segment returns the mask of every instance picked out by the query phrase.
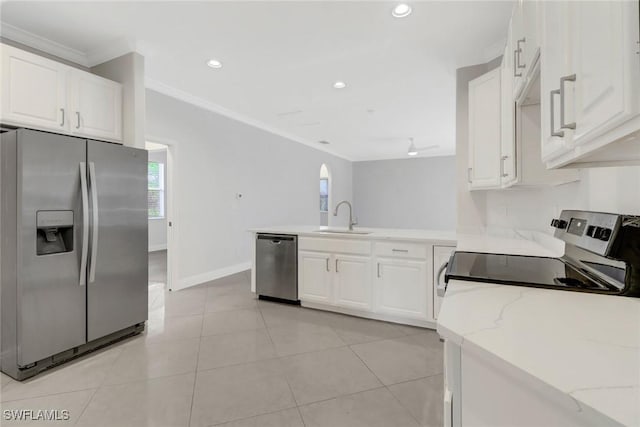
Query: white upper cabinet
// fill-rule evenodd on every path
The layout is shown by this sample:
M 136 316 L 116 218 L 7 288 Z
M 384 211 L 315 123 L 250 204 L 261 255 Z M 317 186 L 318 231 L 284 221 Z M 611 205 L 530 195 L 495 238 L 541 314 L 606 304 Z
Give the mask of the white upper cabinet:
M 639 14 L 637 1 L 603 1 L 599 2 L 543 2 L 542 7 L 542 49 L 541 54 L 542 118 L 542 157 L 548 167 L 577 166 L 595 163 L 640 162 L 640 137 L 637 133 L 640 129 L 640 55 Z
M 67 106 L 68 78 L 68 67 L 56 62 L 7 45 L 0 45 L 2 51 L 1 82 L 2 114 L 1 121 L 7 124 L 54 131 L 64 133 L 69 131 L 69 115 Z
M 542 7 L 541 2 L 536 0 L 523 0 L 520 5 L 521 13 L 522 26 L 524 34 L 523 50 L 521 63 L 525 68 L 525 74 L 531 73 L 540 55 L 540 47 L 541 43 L 540 38 L 541 28 L 540 30 Z
M 1 43 L 2 55 L 2 64 L 0 77 L 2 106 L 0 121 L 5 124 L 85 137 L 118 142 L 122 142 L 122 85 L 95 75 Z
M 513 63 L 511 60 L 512 53 L 509 44 L 506 45 L 501 68 L 501 149 L 500 162 L 501 170 L 500 177 L 502 187 L 508 186 L 517 180 L 516 169 L 516 150 L 515 127 L 515 103 L 513 99 L 512 85 L 514 72 Z
M 569 32 L 567 24 L 569 17 L 569 3 L 564 1 L 544 2 L 543 7 L 542 44 L 541 61 L 541 71 L 540 75 L 541 83 L 542 144 L 541 155 L 542 161 L 547 161 L 551 158 L 567 152 L 571 149 L 571 129 L 561 129 L 560 104 L 560 80 L 562 76 L 568 75 L 570 67 Z
M 72 132 L 78 135 L 118 141 L 122 139 L 122 85 L 99 76 L 77 70 L 72 71 L 71 87 L 70 110 L 72 114 L 71 127 Z
M 360 256 L 336 255 L 335 260 L 334 292 L 336 305 L 359 310 L 368 311 L 372 310 L 371 264 L 371 258 Z
M 574 2 L 570 6 L 571 24 L 572 60 L 571 79 L 566 81 L 565 96 L 575 98 L 567 103 L 568 107 L 575 104 L 575 115 L 566 121 L 575 121 L 575 130 L 573 136 L 575 144 L 587 143 L 596 136 L 623 123 L 639 113 L 638 100 L 640 93 L 640 57 L 637 53 L 640 48 L 638 42 L 638 2 L 609 1 Z
M 501 127 L 501 69 L 497 68 L 469 82 L 469 155 L 468 178 L 470 189 L 500 188 L 501 184 L 501 169 L 500 165 L 502 128 Z
M 508 45 L 511 55 L 511 61 L 513 72 L 512 86 L 513 88 L 513 96 L 515 97 L 519 94 L 523 87 L 526 74 L 526 62 L 524 46 L 526 39 L 524 32 L 524 25 L 522 13 L 522 7 L 519 2 L 514 9 L 509 26 L 508 35 Z

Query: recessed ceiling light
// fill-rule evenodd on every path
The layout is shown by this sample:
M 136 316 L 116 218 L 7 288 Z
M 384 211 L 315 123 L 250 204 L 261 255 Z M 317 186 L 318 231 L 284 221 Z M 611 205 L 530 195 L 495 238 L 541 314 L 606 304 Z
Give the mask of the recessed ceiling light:
M 207 65 L 212 68 L 217 69 L 222 68 L 222 63 L 218 60 L 215 59 L 211 59 L 207 61 Z
M 346 83 L 342 81 L 336 81 L 333 86 L 334 88 L 338 89 L 342 89 L 346 87 Z
M 392 12 L 392 16 L 396 17 L 397 18 L 402 18 L 408 16 L 412 11 L 412 7 L 405 3 L 399 3 L 393 8 Z

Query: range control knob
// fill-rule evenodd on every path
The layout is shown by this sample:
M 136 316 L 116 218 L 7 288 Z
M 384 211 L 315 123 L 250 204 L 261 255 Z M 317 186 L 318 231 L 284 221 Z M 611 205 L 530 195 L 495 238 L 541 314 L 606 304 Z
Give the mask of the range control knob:
M 551 226 L 559 229 L 563 229 L 566 228 L 567 224 L 568 223 L 564 220 L 558 219 L 553 219 L 551 222 Z
M 587 236 L 595 238 L 595 234 L 597 227 L 593 226 L 588 226 L 586 233 Z
M 607 241 L 611 238 L 612 230 L 608 228 L 598 227 L 597 226 L 593 237 L 603 241 Z

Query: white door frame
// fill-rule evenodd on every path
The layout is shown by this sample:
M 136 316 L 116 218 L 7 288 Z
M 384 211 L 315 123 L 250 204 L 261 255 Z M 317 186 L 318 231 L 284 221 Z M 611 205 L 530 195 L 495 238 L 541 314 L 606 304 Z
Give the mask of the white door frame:
M 167 247 L 167 277 L 166 290 L 172 290 L 174 282 L 175 284 L 178 276 L 175 259 L 176 259 L 178 236 L 176 224 L 177 220 L 177 211 L 174 205 L 175 183 L 176 155 L 177 147 L 175 141 L 153 136 L 154 135 L 147 135 L 144 141 L 167 146 L 167 167 L 165 170 L 167 182 L 166 197 Z

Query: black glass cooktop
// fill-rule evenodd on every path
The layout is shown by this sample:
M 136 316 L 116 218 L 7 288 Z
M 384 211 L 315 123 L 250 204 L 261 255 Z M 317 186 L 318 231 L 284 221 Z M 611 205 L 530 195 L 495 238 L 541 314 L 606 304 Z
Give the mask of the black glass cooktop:
M 453 279 L 515 285 L 571 290 L 580 290 L 590 292 L 614 292 L 619 289 L 605 283 L 594 279 L 558 258 L 466 252 L 455 252 L 449 262 L 446 273 L 445 280 Z

